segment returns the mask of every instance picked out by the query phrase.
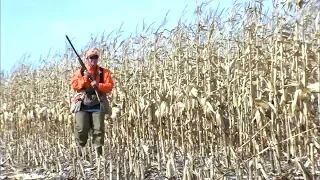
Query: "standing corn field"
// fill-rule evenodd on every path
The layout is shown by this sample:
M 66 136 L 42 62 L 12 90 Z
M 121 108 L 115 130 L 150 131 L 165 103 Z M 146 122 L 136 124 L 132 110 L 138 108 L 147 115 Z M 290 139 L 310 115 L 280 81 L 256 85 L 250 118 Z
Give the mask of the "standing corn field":
M 301 1 L 284 3 L 284 8 L 275 6 L 271 16 L 262 11 L 262 4 L 257 1 L 242 6 L 236 5 L 230 15 L 212 11 L 202 15 L 203 7 L 198 6 L 195 23 L 188 25 L 180 21 L 175 29 L 150 32 L 150 28 L 143 29 L 142 35 L 122 40 L 102 36 L 100 43 L 97 38 L 88 44 L 100 47 L 101 57 L 101 65 L 110 68 L 115 84 L 111 95 L 112 115 L 105 119 L 105 137 L 104 160 L 99 170 L 91 170 L 91 163 L 77 158 L 73 133 L 74 115 L 69 112 L 71 98 L 74 92 L 70 87 L 68 80 L 77 67 L 75 55 L 68 48 L 63 55 L 54 57 L 60 62 L 49 61 L 36 69 L 24 64 L 16 68 L 9 77 L 1 76 L 1 176 L 13 177 L 30 171 L 46 177 L 77 177 L 109 179 L 181 179 L 185 180 L 198 179 L 251 179 L 288 178 L 319 179 L 320 163 L 319 85 L 320 77 L 320 2 L 310 0 L 307 4 Z M 92 152 L 89 141 L 88 153 Z

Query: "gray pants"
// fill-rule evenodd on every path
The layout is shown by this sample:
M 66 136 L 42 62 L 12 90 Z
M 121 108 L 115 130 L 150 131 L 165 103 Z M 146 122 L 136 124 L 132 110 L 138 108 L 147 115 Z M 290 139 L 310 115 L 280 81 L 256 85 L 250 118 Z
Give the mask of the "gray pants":
M 103 113 L 98 112 L 94 112 L 78 111 L 75 115 L 75 139 L 77 143 L 78 144 L 83 147 L 87 144 L 88 136 L 88 134 L 90 130 L 92 131 L 93 145 L 96 147 L 102 147 L 104 144 L 105 131 L 104 122 L 105 114 Z

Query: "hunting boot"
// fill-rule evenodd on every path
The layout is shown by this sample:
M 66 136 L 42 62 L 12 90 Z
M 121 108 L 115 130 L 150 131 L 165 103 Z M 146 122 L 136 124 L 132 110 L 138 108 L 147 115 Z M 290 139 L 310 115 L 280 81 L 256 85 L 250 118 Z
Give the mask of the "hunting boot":
M 90 159 L 88 154 L 87 153 L 87 152 L 85 148 L 86 147 L 78 146 L 77 150 L 78 148 L 78 155 L 77 153 L 78 157 L 81 157 L 79 158 L 87 161 Z
M 79 145 L 78 145 L 76 150 L 78 151 L 76 152 L 78 157 L 82 157 L 83 155 L 84 147 L 83 147 Z
M 102 155 L 102 147 L 100 146 L 98 147 L 96 147 L 96 158 L 100 158 Z

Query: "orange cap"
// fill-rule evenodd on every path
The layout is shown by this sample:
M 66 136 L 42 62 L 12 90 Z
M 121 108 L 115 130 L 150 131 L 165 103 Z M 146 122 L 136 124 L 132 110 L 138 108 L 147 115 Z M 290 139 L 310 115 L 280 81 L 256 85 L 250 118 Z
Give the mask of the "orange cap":
M 93 48 L 89 49 L 86 53 L 86 57 L 89 57 L 94 55 L 98 55 L 99 57 L 99 51 L 97 49 Z

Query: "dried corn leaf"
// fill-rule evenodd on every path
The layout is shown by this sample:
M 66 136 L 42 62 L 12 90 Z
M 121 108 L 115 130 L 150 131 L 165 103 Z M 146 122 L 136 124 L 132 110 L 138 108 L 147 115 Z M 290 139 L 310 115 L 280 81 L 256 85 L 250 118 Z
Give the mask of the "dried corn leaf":
M 260 107 L 266 110 L 270 109 L 270 108 L 269 104 L 265 101 L 261 99 L 257 99 L 257 97 L 254 101 L 257 107 Z
M 310 92 L 315 93 L 320 93 L 320 85 L 318 81 L 317 83 L 315 83 L 307 85 L 307 88 Z
M 292 102 L 291 107 L 292 114 L 295 114 L 295 110 L 296 110 L 298 104 L 297 104 L 300 99 L 301 98 L 299 98 L 302 92 L 302 91 L 303 90 L 299 89 L 295 91 L 294 98 Z

